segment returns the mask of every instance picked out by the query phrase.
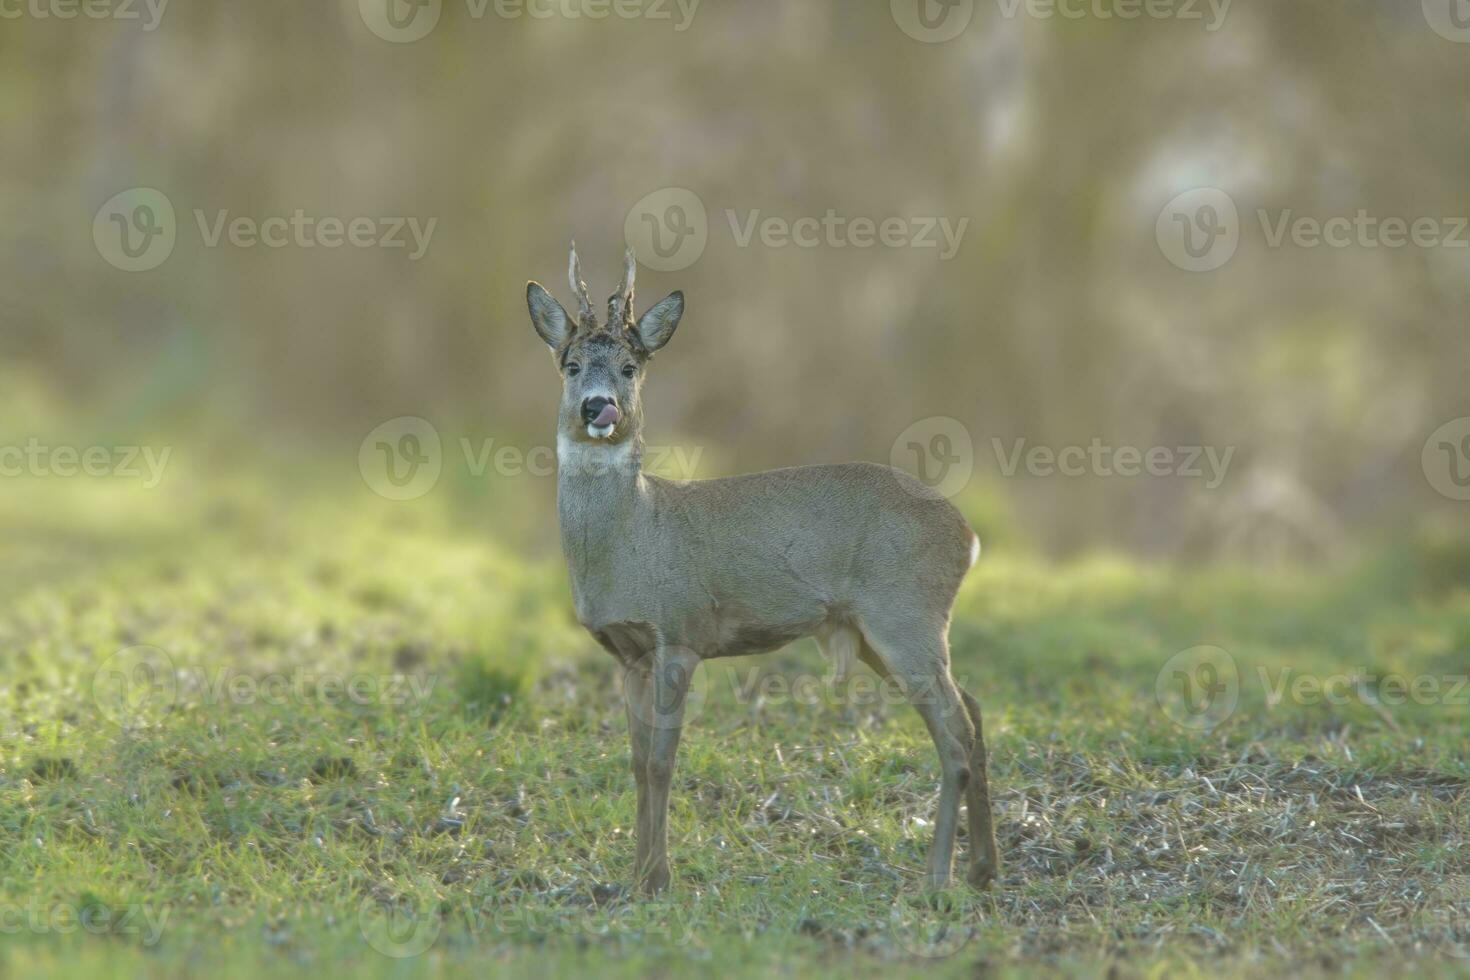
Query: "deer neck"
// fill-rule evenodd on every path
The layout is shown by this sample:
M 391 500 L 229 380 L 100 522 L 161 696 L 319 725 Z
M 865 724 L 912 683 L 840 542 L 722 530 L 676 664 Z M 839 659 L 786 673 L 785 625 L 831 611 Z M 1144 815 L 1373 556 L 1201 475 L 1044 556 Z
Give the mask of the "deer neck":
M 646 487 L 641 468 L 643 449 L 641 439 L 637 434 L 617 444 L 590 443 L 562 436 L 558 437 L 558 509 L 563 547 L 580 613 L 586 598 L 608 595 L 627 580 L 619 574 L 618 561 L 629 552 L 628 544 L 635 531 Z

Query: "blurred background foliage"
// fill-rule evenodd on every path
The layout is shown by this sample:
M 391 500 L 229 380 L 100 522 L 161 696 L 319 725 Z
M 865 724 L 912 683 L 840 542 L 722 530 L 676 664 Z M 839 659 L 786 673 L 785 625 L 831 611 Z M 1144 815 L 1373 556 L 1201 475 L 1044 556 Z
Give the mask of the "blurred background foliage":
M 1196 21 L 1011 18 L 984 2 L 958 39 L 927 45 L 904 34 L 883 2 L 702 3 L 685 31 L 673 20 L 474 18 L 456 1 L 423 41 L 391 45 L 367 30 L 356 0 L 191 5 L 178 0 L 151 32 L 134 23 L 27 17 L 0 22 L 0 268 L 0 437 L 109 444 L 150 440 L 173 444 L 177 479 L 241 475 L 239 492 L 286 499 L 300 481 L 321 479 L 367 495 L 355 462 L 363 435 L 396 415 L 428 417 L 444 435 L 447 475 L 435 494 L 497 504 L 486 520 L 531 547 L 551 550 L 551 479 L 464 476 L 458 439 L 528 448 L 552 443 L 556 378 L 525 314 L 524 281 L 535 277 L 565 299 L 565 247 L 576 237 L 596 297 L 613 288 L 628 209 L 660 187 L 691 188 L 709 209 L 709 247 L 688 269 L 640 272 L 641 306 L 682 287 L 690 312 L 646 390 L 650 443 L 700 446 L 702 475 L 848 458 L 887 460 L 895 437 L 918 418 L 959 418 L 973 437 L 977 475 L 962 500 L 988 539 L 1064 554 L 1104 547 L 1169 558 L 1322 559 L 1464 513 L 1428 486 L 1418 460 L 1427 436 L 1444 421 L 1468 414 L 1470 248 L 1267 248 L 1255 214 L 1435 216 L 1470 215 L 1469 50 L 1430 31 L 1418 4 L 1350 0 L 1238 1 L 1215 33 Z M 991 440 L 1032 445 L 1236 446 L 1235 460 L 1218 490 L 1186 478 L 1003 477 Z M 438 222 L 422 260 L 384 248 L 205 248 L 194 210 L 211 215 L 413 216 Z M 820 217 L 830 209 L 849 217 L 942 216 L 971 223 L 951 262 L 928 249 L 739 247 L 725 213 Z M 1241 208 L 1242 246 L 1226 267 L 1207 275 L 1181 272 L 1161 256 L 1154 223 L 1166 201 L 1198 185 L 1225 188 Z M 93 215 L 116 192 L 138 186 L 161 189 L 178 210 L 178 246 L 162 267 L 132 274 L 106 264 L 91 241 Z

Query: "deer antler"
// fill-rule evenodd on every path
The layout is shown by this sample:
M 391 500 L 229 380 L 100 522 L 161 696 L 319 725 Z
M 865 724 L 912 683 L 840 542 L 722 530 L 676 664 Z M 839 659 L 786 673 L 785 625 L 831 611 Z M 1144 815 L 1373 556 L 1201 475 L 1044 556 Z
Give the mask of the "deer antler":
M 609 326 L 632 326 L 634 292 L 637 264 L 634 251 L 630 246 L 625 253 L 625 267 L 623 279 L 617 290 L 610 299 L 608 320 Z
M 568 273 L 571 289 L 579 305 L 579 320 L 585 323 L 590 321 L 595 315 L 585 282 L 582 279 L 580 264 L 575 245 L 574 239 L 571 245 Z

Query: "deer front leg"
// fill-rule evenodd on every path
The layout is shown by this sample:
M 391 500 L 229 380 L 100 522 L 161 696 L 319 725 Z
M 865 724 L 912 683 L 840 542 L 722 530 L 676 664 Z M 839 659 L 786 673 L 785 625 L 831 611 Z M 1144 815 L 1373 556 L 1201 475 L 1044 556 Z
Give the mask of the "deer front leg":
M 635 828 L 636 853 L 635 866 L 635 880 L 641 879 L 647 866 L 649 844 L 651 839 L 649 830 L 650 804 L 648 772 L 653 728 L 647 721 L 651 716 L 654 692 L 652 678 L 651 662 L 638 662 L 624 670 L 624 694 L 628 720 L 631 746 L 632 768 L 636 784 L 637 812 Z
M 646 721 L 652 728 L 647 766 L 648 819 L 640 828 L 640 833 L 647 832 L 648 846 L 638 848 L 645 858 L 640 864 L 640 886 L 646 894 L 655 894 L 667 888 L 670 880 L 667 852 L 667 822 L 670 787 L 682 728 L 686 698 L 699 658 L 687 650 L 662 648 L 655 655 L 651 680 L 653 693 Z

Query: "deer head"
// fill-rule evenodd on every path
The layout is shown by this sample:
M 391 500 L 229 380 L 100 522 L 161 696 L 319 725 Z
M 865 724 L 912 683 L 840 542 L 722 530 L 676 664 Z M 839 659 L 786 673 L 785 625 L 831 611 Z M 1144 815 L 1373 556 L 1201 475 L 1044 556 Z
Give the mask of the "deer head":
M 634 287 L 637 264 L 631 248 L 626 253 L 623 280 L 608 302 L 606 322 L 599 323 L 583 279 L 574 242 L 569 259 L 569 283 L 579 309 L 575 319 L 538 282 L 527 283 L 527 300 L 533 327 L 552 351 L 563 384 L 558 423 L 558 435 L 584 442 L 618 444 L 637 437 L 641 429 L 641 387 L 649 359 L 669 341 L 684 312 L 683 292 L 676 291 L 634 319 Z

